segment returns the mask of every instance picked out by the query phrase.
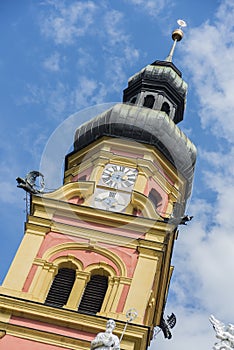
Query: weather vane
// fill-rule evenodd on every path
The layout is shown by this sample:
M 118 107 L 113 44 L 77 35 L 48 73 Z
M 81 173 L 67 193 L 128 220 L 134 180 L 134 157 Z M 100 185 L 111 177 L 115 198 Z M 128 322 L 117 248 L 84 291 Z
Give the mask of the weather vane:
M 175 29 L 172 34 L 172 38 L 174 42 L 171 49 L 169 54 L 167 58 L 166 57 L 166 61 L 171 62 L 172 62 L 172 60 L 175 49 L 177 42 L 182 40 L 183 36 L 184 32 L 183 34 L 182 28 L 186 27 L 187 25 L 187 23 L 183 20 L 178 18 L 177 23 L 179 26 L 179 28 Z

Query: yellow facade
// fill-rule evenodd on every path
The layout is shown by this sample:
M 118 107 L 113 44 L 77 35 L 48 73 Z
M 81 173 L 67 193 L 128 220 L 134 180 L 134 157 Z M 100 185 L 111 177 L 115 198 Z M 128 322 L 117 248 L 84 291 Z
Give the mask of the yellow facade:
M 46 332 L 42 334 L 35 330 L 31 331 L 21 325 L 17 327 L 9 323 L 10 318 L 15 315 L 32 320 L 44 320 L 54 325 L 58 325 L 94 334 L 103 330 L 106 318 L 114 318 L 117 322 L 116 334 L 120 336 L 126 319 L 126 312 L 132 308 L 137 310 L 138 316 L 128 328 L 121 344 L 121 349 L 146 349 L 153 334 L 153 328 L 159 324 L 162 317 L 173 267 L 170 265 L 174 241 L 177 236 L 176 225 L 167 220 L 172 213 L 174 202 L 183 201 L 185 191 L 186 181 L 162 154 L 153 147 L 142 145 L 138 143 L 105 137 L 84 149 L 68 157 L 63 186 L 54 192 L 41 195 L 32 195 L 31 211 L 26 224 L 25 235 L 1 289 L 0 307 L 2 311 L 1 328 L 4 332 L 29 339 L 50 344 L 60 344 L 69 349 L 89 349 L 89 342 L 80 338 L 75 340 Z M 136 168 L 138 175 L 127 206 L 123 212 L 113 212 L 94 208 L 92 198 L 99 184 L 105 165 L 111 163 Z M 93 271 L 97 271 L 108 276 L 108 288 L 100 312 L 94 316 L 79 314 L 77 310 L 81 297 Z M 75 281 L 67 303 L 59 310 L 43 305 L 52 282 L 60 267 L 73 267 L 76 271 Z M 159 215 L 152 202 L 147 196 L 147 187 L 150 180 L 161 192 L 165 203 L 162 215 Z M 86 266 L 79 258 L 82 251 L 102 257 Z M 134 262 L 132 275 L 128 273 L 129 267 L 123 257 L 127 256 L 128 262 L 133 252 L 137 257 Z M 45 243 L 51 232 L 58 237 L 58 243 L 46 246 Z M 88 179 L 77 181 L 76 177 L 88 170 Z M 73 198 L 82 198 L 83 202 L 78 205 L 73 202 Z M 141 216 L 136 216 L 132 213 L 137 207 L 141 212 Z

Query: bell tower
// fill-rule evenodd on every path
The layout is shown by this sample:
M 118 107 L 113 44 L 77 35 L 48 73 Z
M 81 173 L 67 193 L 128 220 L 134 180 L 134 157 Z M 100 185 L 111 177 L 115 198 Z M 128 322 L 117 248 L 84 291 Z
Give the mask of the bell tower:
M 164 310 L 173 269 L 171 262 L 174 243 L 178 235 L 178 225 L 186 222 L 185 207 L 191 192 L 196 155 L 196 148 L 177 126 L 183 118 L 187 87 L 180 72 L 171 61 L 176 42 L 182 39 L 183 33 L 180 28 L 173 32 L 174 47 L 165 61 L 155 61 L 130 78 L 123 95 L 123 101 L 80 126 L 75 133 L 73 151 L 66 156 L 63 186 L 49 193 L 31 191 L 30 214 L 25 225 L 25 234 L 18 251 L 1 288 L 0 305 L 0 329 L 2 333 L 0 348 L 14 349 L 17 343 L 28 349 L 89 349 L 92 340 L 98 332 L 104 331 L 107 319 L 114 319 L 116 324 L 115 333 L 120 339 L 127 319 L 126 314 L 133 309 L 136 317 L 128 325 L 120 344 L 121 349 L 145 349 L 149 346 L 155 326 L 161 326 L 165 337 L 171 338 L 170 331 L 164 319 Z

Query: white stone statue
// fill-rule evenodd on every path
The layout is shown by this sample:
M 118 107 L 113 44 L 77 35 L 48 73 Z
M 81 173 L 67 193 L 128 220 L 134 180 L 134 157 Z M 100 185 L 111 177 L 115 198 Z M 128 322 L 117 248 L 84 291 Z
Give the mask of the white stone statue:
M 211 315 L 209 319 L 216 333 L 216 337 L 221 340 L 220 341 L 214 344 L 213 349 L 216 350 L 230 350 L 234 349 L 234 325 L 230 324 L 226 325 L 218 320 L 212 315 Z
M 107 331 L 98 333 L 94 340 L 91 341 L 91 350 L 95 349 L 102 350 L 120 350 L 120 343 L 119 339 L 116 335 L 112 334 L 113 329 L 114 331 L 115 325 L 116 325 L 114 320 L 111 319 L 107 321 L 106 330 Z

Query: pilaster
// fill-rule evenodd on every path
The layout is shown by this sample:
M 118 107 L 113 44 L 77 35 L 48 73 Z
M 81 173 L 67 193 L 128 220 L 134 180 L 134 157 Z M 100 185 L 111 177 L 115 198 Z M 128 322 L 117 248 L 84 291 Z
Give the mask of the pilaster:
M 35 258 L 43 241 L 45 235 L 49 228 L 43 227 L 39 227 L 32 225 L 28 225 L 26 229 L 25 235 L 17 252 L 9 270 L 3 283 L 3 287 L 6 288 L 21 291 L 23 287 L 32 265 Z

